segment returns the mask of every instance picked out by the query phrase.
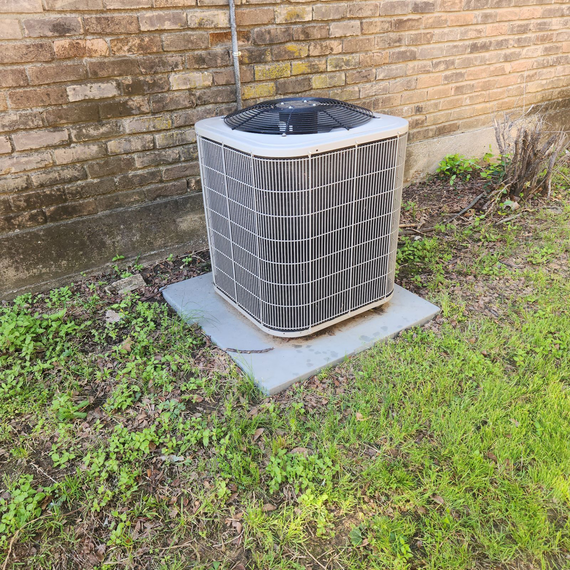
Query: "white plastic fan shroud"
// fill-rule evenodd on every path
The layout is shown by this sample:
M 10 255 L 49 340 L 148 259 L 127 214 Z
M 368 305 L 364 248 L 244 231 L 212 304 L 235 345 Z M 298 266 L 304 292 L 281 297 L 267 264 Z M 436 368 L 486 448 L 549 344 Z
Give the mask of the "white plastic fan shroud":
M 408 130 L 408 121 L 402 118 L 379 114 L 376 115 L 366 124 L 348 130 L 343 128 L 336 129 L 327 133 L 309 134 L 262 134 L 233 130 L 225 124 L 224 117 L 217 117 L 204 119 L 196 123 L 195 128 L 196 134 L 216 141 L 233 148 L 252 155 L 268 158 L 282 158 L 306 156 L 338 149 L 353 145 L 405 134 Z
M 196 124 L 205 207 L 215 289 L 223 298 L 266 333 L 281 337 L 299 337 L 308 335 L 388 302 L 393 294 L 397 239 L 408 123 L 404 119 L 378 114 L 367 123 L 349 130 L 339 129 L 323 134 L 283 135 L 251 133 L 230 129 L 221 117 L 202 120 Z

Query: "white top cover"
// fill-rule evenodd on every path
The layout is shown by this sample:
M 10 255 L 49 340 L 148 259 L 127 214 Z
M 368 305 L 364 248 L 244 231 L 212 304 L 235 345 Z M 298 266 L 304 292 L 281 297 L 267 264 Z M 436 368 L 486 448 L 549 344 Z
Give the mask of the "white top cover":
M 255 156 L 271 158 L 283 158 L 307 156 L 318 153 L 327 152 L 346 147 L 384 139 L 404 134 L 408 131 L 408 121 L 402 118 L 386 115 L 375 114 L 375 117 L 365 124 L 348 130 L 344 129 L 335 129 L 327 133 L 282 135 L 250 133 L 232 129 L 225 124 L 224 117 L 209 118 L 197 122 L 195 126 L 196 134 Z

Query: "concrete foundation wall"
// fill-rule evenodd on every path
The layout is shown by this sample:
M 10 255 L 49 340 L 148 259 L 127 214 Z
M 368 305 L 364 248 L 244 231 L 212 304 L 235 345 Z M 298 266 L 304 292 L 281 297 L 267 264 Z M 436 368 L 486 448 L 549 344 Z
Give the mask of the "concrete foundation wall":
M 0 296 L 41 287 L 108 263 L 114 255 L 137 256 L 174 247 L 196 248 L 204 245 L 203 217 L 193 124 L 201 118 L 232 112 L 235 100 L 226 0 L 0 0 Z M 565 0 L 401 0 L 336 2 L 246 0 L 237 5 L 244 101 L 248 104 L 272 97 L 314 95 L 345 99 L 381 112 L 402 116 L 410 120 L 409 178 L 431 171 L 446 153 L 483 154 L 494 140 L 490 125 L 495 114 L 540 103 L 566 102 L 570 96 L 570 7 Z M 557 112 L 559 124 L 568 120 L 564 105 Z

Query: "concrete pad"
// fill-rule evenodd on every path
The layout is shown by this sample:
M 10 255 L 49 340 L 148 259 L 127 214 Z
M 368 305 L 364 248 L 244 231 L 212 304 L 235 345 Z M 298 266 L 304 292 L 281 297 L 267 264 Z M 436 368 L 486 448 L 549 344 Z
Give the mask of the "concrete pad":
M 340 362 L 347 357 L 369 348 L 376 343 L 394 336 L 403 330 L 426 323 L 439 313 L 439 308 L 414 294 L 396 285 L 393 297 L 389 303 L 326 329 L 309 337 L 286 339 L 271 336 L 263 332 L 231 306 L 214 291 L 212 273 L 167 286 L 162 292 L 165 299 L 186 322 L 199 324 L 215 344 L 227 352 L 244 372 L 252 377 L 259 388 L 269 395 L 277 393 L 294 383 L 317 374 L 323 368 Z

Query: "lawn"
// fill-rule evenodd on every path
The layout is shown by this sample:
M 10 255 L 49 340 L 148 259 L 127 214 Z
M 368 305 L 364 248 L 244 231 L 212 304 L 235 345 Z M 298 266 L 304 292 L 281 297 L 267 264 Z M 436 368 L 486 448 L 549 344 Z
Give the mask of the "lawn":
M 471 219 L 426 234 L 413 230 L 402 240 L 398 281 L 442 307 L 442 315 L 422 328 L 413 329 L 273 398 L 265 398 L 201 332 L 184 326 L 160 300 L 158 285 L 175 275 L 187 276 L 207 270 L 207 257 L 169 259 L 151 269 L 130 266 L 154 284 L 142 293 L 120 296 L 106 286 L 127 270 L 118 266 L 112 273 L 36 296 L 27 295 L 0 307 L 0 569 L 56 569 L 121 568 L 230 570 L 420 568 L 446 569 L 570 568 L 570 195 L 561 192 L 547 203 L 536 202 L 517 218 Z M 422 218 L 421 188 L 419 196 L 404 203 L 404 222 Z M 447 190 L 459 200 L 462 188 Z

